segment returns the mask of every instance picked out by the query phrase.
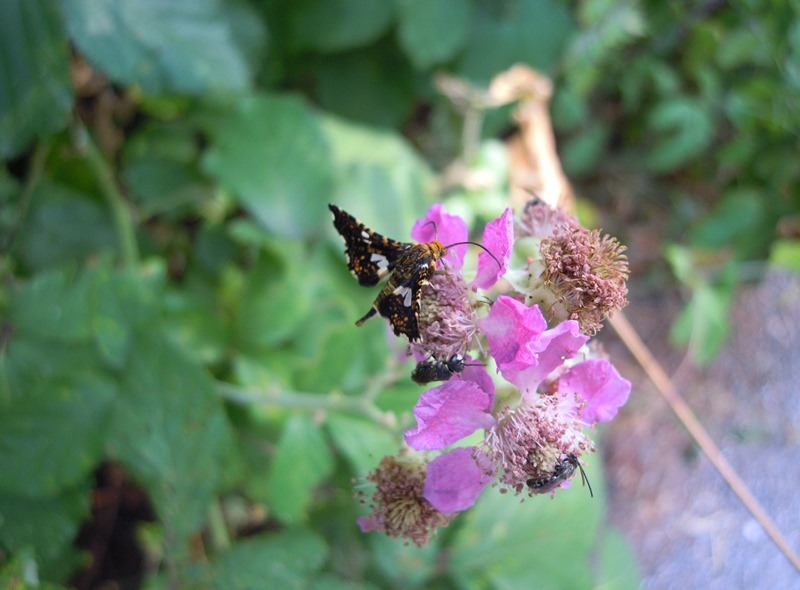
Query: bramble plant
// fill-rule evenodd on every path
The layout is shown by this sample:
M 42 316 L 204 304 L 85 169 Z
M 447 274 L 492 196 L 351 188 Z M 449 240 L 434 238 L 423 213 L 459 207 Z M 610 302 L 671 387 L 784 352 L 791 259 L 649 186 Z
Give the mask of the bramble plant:
M 375 234 L 353 219 L 342 225 L 340 212 L 332 207 L 354 275 L 366 285 L 374 284 L 374 269 L 394 273 L 374 304 L 392 325 L 415 326 L 409 349 L 420 365 L 473 358 L 494 365 L 502 378 L 496 383 L 481 363 L 452 363 L 444 384 L 423 392 L 414 410 L 417 426 L 404 432 L 407 446 L 396 456 L 387 456 L 366 478 L 376 487 L 368 501 L 364 490 L 358 493 L 373 512 L 358 521 L 363 531 L 379 531 L 425 546 L 438 527 L 447 525 L 457 513 L 470 508 L 489 483 L 503 491 L 532 496 L 568 486 L 582 455 L 596 450 L 586 431 L 613 418 L 629 396 L 630 385 L 588 340 L 599 330 L 603 319 L 626 304 L 627 261 L 616 239 L 582 228 L 576 218 L 536 201 L 529 203 L 515 224 L 510 208 L 486 225 L 474 275 L 468 283 L 464 276 L 464 245 L 453 247 L 439 259 L 441 268 L 434 271 L 436 261 L 428 257 L 403 258 L 403 253 L 421 247 L 398 243 Z M 445 212 L 442 205 L 434 205 L 412 230 L 412 237 L 425 244 L 435 231 L 447 243 L 463 243 L 468 233 L 465 221 Z M 473 447 L 458 444 L 478 430 L 485 434 Z M 384 309 L 383 300 L 395 296 L 398 301 Z M 421 266 L 416 273 L 402 264 Z M 439 451 L 435 458 L 427 451 Z
M 561 211 L 518 207 L 513 240 L 506 240 L 510 214 L 493 223 L 484 241 L 497 262 L 475 248 L 451 247 L 419 294 L 420 339 L 409 348 L 376 318 L 354 329 L 380 289 L 362 289 L 347 273 L 325 206 L 335 202 L 391 236 L 402 238 L 432 203 L 440 199 L 474 231 L 508 207 L 511 188 L 539 182 L 519 153 L 516 83 L 491 89 L 500 73 L 534 68 L 546 77 L 558 153 L 587 227 L 605 226 L 630 245 L 643 276 L 665 251 L 675 275 L 694 295 L 673 334 L 705 362 L 723 342 L 734 284 L 771 261 L 797 261 L 799 15 L 773 2 L 704 3 L 687 18 L 680 6 L 662 2 L 521 0 L 1 0 L 0 5 L 0 530 L 0 586 L 90 589 L 114 584 L 149 588 L 421 588 L 638 587 L 631 549 L 603 517 L 606 494 L 598 424 L 610 416 L 592 413 L 588 398 L 614 406 L 595 386 L 607 361 L 586 341 L 623 301 L 624 264 L 615 240 L 580 228 Z M 411 539 L 361 533 L 355 523 L 384 528 L 410 493 L 421 499 L 439 465 L 442 485 L 422 511 Z M 459 242 L 442 208 L 419 221 L 418 245 Z M 446 463 L 460 457 L 481 468 L 460 486 Z M 584 467 L 596 495 L 561 488 Z M 404 319 L 405 291 L 375 313 Z M 547 356 L 552 340 L 578 349 L 563 363 Z M 351 477 L 362 481 L 363 500 L 374 506 L 371 517 L 352 497 Z M 564 435 L 549 434 L 541 414 L 566 420 Z M 478 426 L 465 438 L 451 427 L 464 421 Z M 524 505 L 491 489 L 494 485 L 526 499 Z M 556 502 L 527 497 L 556 491 Z M 454 521 L 452 509 L 476 501 Z

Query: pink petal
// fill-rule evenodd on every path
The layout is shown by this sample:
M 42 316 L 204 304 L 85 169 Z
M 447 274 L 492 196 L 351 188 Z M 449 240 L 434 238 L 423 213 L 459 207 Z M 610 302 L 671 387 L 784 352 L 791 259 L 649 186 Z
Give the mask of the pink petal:
M 524 392 L 535 392 L 542 381 L 553 371 L 562 365 L 565 360 L 573 358 L 590 337 L 580 332 L 580 324 L 574 320 L 567 320 L 542 333 L 538 339 L 531 343 L 531 348 L 536 361 L 533 365 L 526 367 L 510 367 L 503 372 L 504 377 Z
M 443 514 L 450 514 L 467 509 L 475 502 L 483 490 L 491 481 L 492 477 L 486 474 L 487 466 L 480 467 L 473 456 L 474 447 L 461 447 L 439 456 L 428 464 L 423 496 L 430 503 Z
M 478 256 L 477 274 L 472 282 L 473 286 L 483 289 L 490 289 L 507 270 L 514 240 L 513 227 L 513 213 L 508 207 L 500 217 L 486 225 L 482 238 L 482 244 L 497 258 L 497 262 L 490 255 L 482 250 Z
M 441 450 L 481 428 L 490 428 L 496 421 L 487 411 L 489 395 L 472 381 L 451 380 L 422 394 L 414 410 L 414 414 L 417 420 L 417 428 L 405 431 L 405 439 L 408 445 L 417 450 Z
M 507 363 L 532 361 L 532 353 L 527 345 L 546 329 L 546 321 L 537 306 L 529 307 L 509 296 L 500 296 L 492 305 L 489 314 L 478 322 L 478 326 L 486 336 L 492 356 L 498 364 L 498 368 Z
M 457 216 L 446 213 L 442 204 L 434 204 L 429 209 L 425 217 L 417 221 L 412 229 L 411 237 L 419 242 L 426 243 L 437 240 L 445 246 L 468 240 L 468 229 L 464 220 Z M 467 246 L 461 245 L 448 249 L 444 258 L 457 270 L 461 269 Z
M 382 524 L 379 519 L 372 515 L 362 516 L 357 518 L 357 523 L 361 531 L 365 533 L 377 530 L 381 527 Z
M 628 399 L 632 384 L 627 380 L 621 377 L 616 369 L 609 361 L 602 359 L 590 359 L 576 365 L 567 370 L 559 380 L 559 393 L 566 392 L 572 392 L 587 404 L 579 410 L 581 419 L 588 424 L 608 421 L 614 418 L 618 410 Z
M 488 397 L 486 411 L 491 411 L 494 404 L 494 397 L 495 389 L 494 382 L 484 366 L 476 364 L 466 366 L 459 376 L 460 380 L 474 382 L 481 389 L 486 392 Z M 475 360 L 467 356 L 464 363 L 475 363 Z

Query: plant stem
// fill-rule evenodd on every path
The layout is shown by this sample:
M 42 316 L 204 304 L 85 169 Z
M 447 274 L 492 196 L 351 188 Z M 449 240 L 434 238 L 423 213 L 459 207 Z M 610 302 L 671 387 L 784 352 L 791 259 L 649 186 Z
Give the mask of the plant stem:
M 37 144 L 30 160 L 29 170 L 27 176 L 21 195 L 16 221 L 8 233 L 0 243 L 0 250 L 6 252 L 10 250 L 23 225 L 26 216 L 35 190 L 41 181 L 44 171 L 44 167 L 50 148 L 48 143 Z
M 139 255 L 131 212 L 115 180 L 113 171 L 107 160 L 101 152 L 82 123 L 75 122 L 72 129 L 74 146 L 83 154 L 99 185 L 100 189 L 110 208 L 120 245 L 121 256 L 123 265 L 127 268 L 134 268 L 138 265 Z
M 462 138 L 463 146 L 463 160 L 467 167 L 473 166 L 479 149 L 481 137 L 481 131 L 483 120 L 483 112 L 476 106 L 469 106 L 464 114 L 463 134 Z
M 231 540 L 221 503 L 219 499 L 215 498 L 211 503 L 208 510 L 209 530 L 211 543 L 215 550 L 219 551 L 227 549 L 231 546 Z
M 222 397 L 230 401 L 241 404 L 262 404 L 301 409 L 342 411 L 364 415 L 379 424 L 390 426 L 394 423 L 392 415 L 382 411 L 370 400 L 364 397 L 348 397 L 337 394 L 328 395 L 317 393 L 300 392 L 276 389 L 272 391 L 256 391 L 222 383 L 217 386 Z

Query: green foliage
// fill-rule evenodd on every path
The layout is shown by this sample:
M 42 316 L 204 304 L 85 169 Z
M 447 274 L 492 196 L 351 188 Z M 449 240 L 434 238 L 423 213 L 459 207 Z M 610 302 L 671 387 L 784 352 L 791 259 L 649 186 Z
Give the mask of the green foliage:
M 591 0 L 582 4 L 577 15 L 578 31 L 569 46 L 560 96 L 554 104 L 556 125 L 567 135 L 564 151 L 568 172 L 586 177 L 629 170 L 637 176 L 633 186 L 646 186 L 647 198 L 678 192 L 688 195 L 684 206 L 665 211 L 667 227 L 676 228 L 666 239 L 692 247 L 696 252 L 688 254 L 700 275 L 713 276 L 721 258 L 729 266 L 768 258 L 781 219 L 791 220 L 800 210 L 800 166 L 796 156 L 800 114 L 800 54 L 796 37 L 800 22 L 796 5 L 757 0 L 745 3 L 721 3 L 683 13 L 678 5 L 650 2 Z M 672 330 L 675 342 L 693 342 L 695 359 L 709 361 L 724 341 L 727 326 L 727 308 L 735 279 L 685 282 L 692 290 L 690 302 Z M 669 262 L 676 268 L 674 253 Z
M 172 92 L 196 94 L 212 91 L 241 91 L 248 87 L 251 76 L 246 58 L 236 39 L 236 30 L 233 25 L 238 14 L 215 0 L 156 0 L 115 2 L 99 4 L 90 0 L 64 0 L 63 13 L 71 38 L 89 61 L 113 80 L 125 84 L 141 86 L 143 91 L 153 94 Z
M 734 284 L 737 268 L 736 264 L 730 264 L 724 268 L 715 282 L 711 281 L 697 266 L 689 250 L 673 245 L 667 249 L 666 255 L 676 276 L 690 291 L 689 301 L 673 324 L 670 334 L 671 341 L 677 345 L 688 345 L 691 357 L 698 365 L 704 365 L 711 361 L 724 343 L 730 328 L 727 318 L 732 298 Z
M 558 501 L 550 501 L 546 496 L 540 501 L 508 502 L 508 496 L 496 494 L 484 494 L 472 510 L 466 515 L 466 524 L 458 531 L 453 550 L 453 559 L 460 586 L 466 588 L 479 587 L 480 582 L 502 589 L 529 587 L 545 588 L 590 587 L 592 576 L 588 566 L 588 556 L 592 550 L 596 531 L 601 517 L 601 496 L 602 482 L 593 466 L 598 463 L 595 456 L 587 468 L 596 496 L 594 501 L 588 501 L 588 490 L 576 482 L 564 493 L 559 493 Z M 483 537 L 484 543 L 475 543 L 477 537 Z
M 8 0 L 0 5 L 0 64 L 0 156 L 7 158 L 19 155 L 37 138 L 44 138 L 64 127 L 68 121 L 73 99 L 69 80 L 67 43 L 56 2 L 52 0 Z

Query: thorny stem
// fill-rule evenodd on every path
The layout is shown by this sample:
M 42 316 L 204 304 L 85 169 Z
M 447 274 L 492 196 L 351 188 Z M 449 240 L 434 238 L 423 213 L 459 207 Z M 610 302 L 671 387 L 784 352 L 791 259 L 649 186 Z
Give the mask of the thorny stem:
M 622 313 L 618 311 L 609 321 L 628 349 L 642 367 L 675 414 L 712 463 L 716 469 L 784 555 L 795 568 L 800 572 L 800 559 L 789 544 L 776 525 L 757 500 L 735 470 L 727 461 L 716 444 L 679 393 L 666 373 Z
M 104 156 L 91 138 L 88 132 L 82 123 L 76 121 L 73 125 L 72 132 L 74 145 L 83 155 L 87 163 L 95 176 L 104 197 L 110 208 L 119 241 L 123 265 L 128 268 L 135 268 L 138 264 L 139 255 L 135 235 L 134 226 L 130 210 L 116 182 L 111 168 Z

